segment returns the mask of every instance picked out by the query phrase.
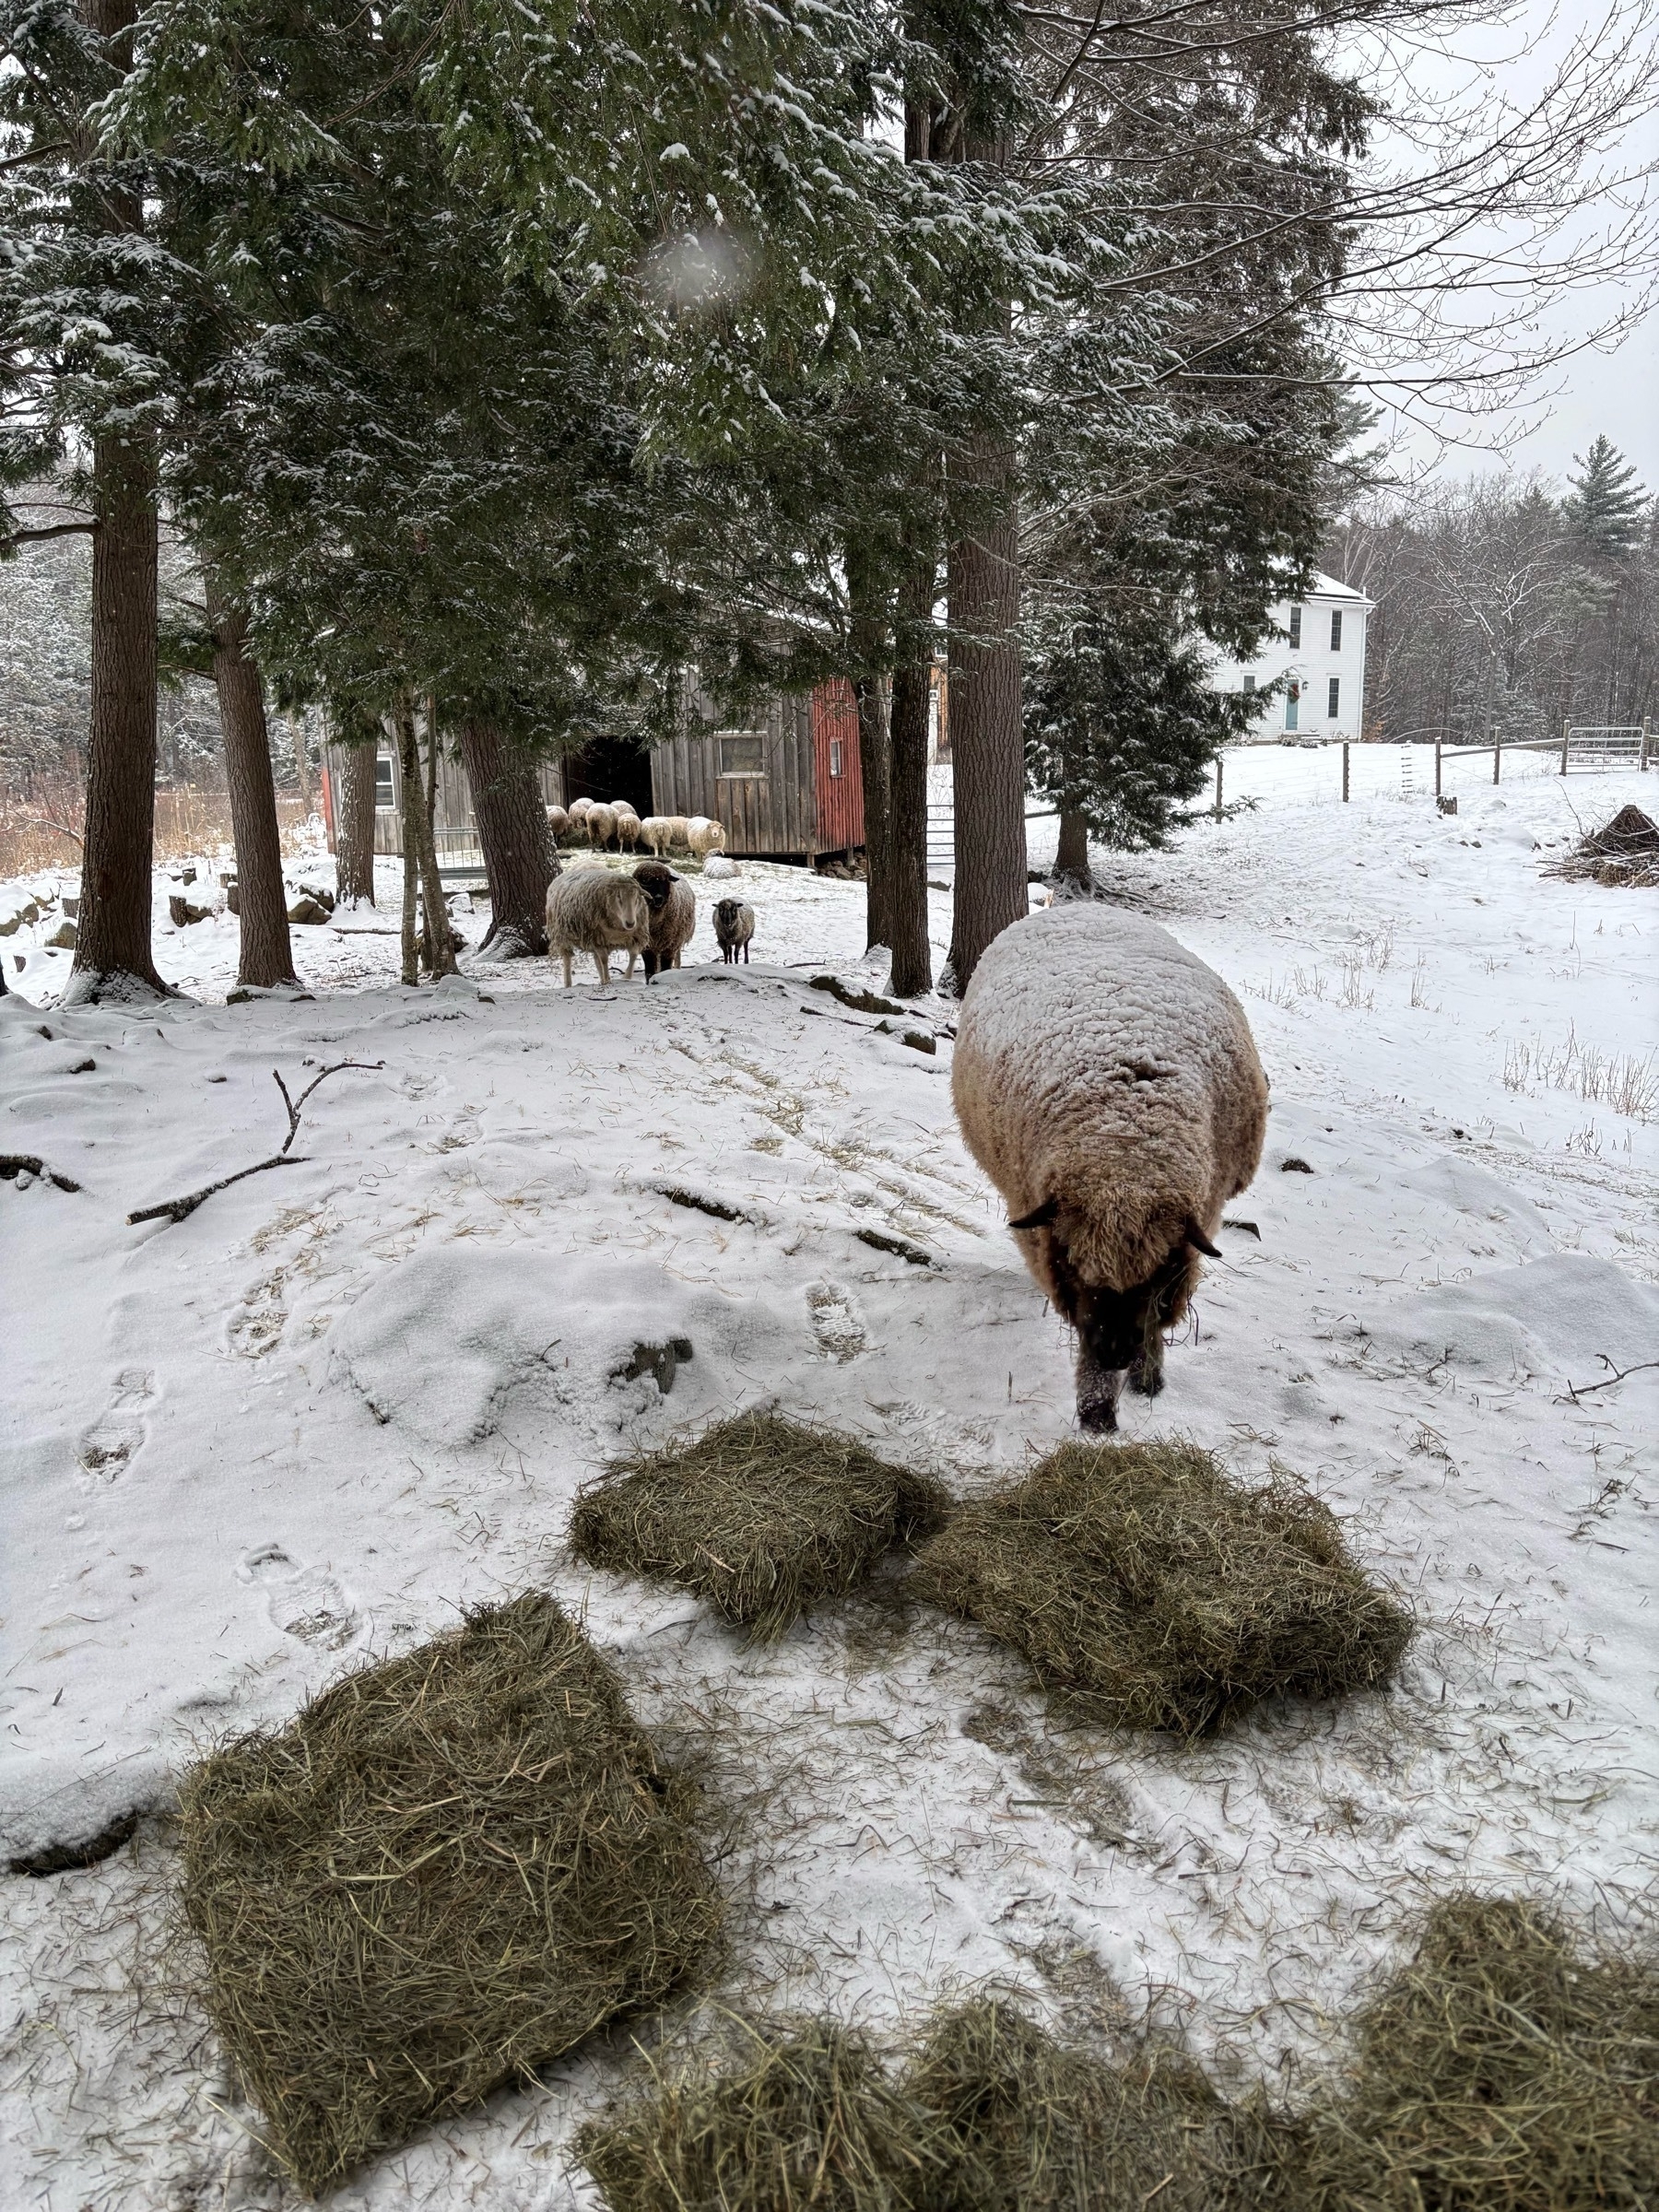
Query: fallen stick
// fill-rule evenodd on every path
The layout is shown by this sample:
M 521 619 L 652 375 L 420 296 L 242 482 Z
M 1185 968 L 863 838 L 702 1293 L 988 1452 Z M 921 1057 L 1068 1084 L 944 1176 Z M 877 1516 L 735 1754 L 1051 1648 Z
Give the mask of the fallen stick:
M 359 1069 L 369 1072 L 384 1067 L 384 1061 L 366 1065 L 347 1060 L 324 1068 L 295 1101 L 279 1071 L 273 1069 L 273 1077 L 282 1095 L 288 1118 L 288 1134 L 277 1153 L 185 1195 L 127 1214 L 127 1225 L 135 1225 L 153 1219 L 167 1218 L 176 1223 L 184 1218 L 210 1196 L 255 1173 L 302 1163 L 305 1156 L 291 1156 L 290 1147 L 298 1132 L 304 1105 L 324 1078 L 345 1069 Z
M 1630 1374 L 1659 1367 L 1659 1359 L 1636 1363 L 1624 1370 L 1618 1370 L 1613 1360 L 1606 1354 L 1598 1354 L 1597 1358 L 1611 1371 L 1608 1375 L 1595 1382 L 1577 1386 L 1569 1381 L 1567 1386 L 1569 1398 L 1575 1402 L 1583 1394 L 1609 1386 L 1625 1379 Z

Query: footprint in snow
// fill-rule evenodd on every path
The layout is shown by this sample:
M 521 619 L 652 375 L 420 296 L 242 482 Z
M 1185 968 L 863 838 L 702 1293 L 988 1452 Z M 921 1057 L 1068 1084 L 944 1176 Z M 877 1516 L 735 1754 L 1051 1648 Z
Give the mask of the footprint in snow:
M 83 1433 L 76 1449 L 80 1466 L 88 1474 L 108 1482 L 116 1479 L 140 1450 L 147 1435 L 147 1426 L 139 1410 L 154 1397 L 154 1379 L 149 1371 L 129 1367 L 115 1377 L 107 1411 Z
M 268 1589 L 267 1614 L 277 1630 L 302 1641 L 331 1651 L 344 1648 L 358 1633 L 360 1619 L 341 1584 L 323 1568 L 299 1564 L 276 1544 L 258 1546 L 244 1556 L 236 1571 L 244 1583 Z
M 810 1321 L 820 1352 L 839 1363 L 847 1363 L 868 1348 L 868 1333 L 857 1304 L 847 1291 L 825 1282 L 811 1287 L 806 1294 Z

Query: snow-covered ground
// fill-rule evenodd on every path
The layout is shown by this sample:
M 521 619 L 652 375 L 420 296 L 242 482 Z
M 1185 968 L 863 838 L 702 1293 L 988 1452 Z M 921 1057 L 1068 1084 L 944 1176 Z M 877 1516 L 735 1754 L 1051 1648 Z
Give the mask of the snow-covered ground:
M 159 940 L 159 965 L 203 1001 L 145 1013 L 56 1010 L 51 917 L 0 941 L 15 995 L 0 1003 L 5 1139 L 85 1187 L 3 1182 L 7 1500 L 0 1828 L 9 1855 L 165 1802 L 170 1771 L 224 1730 L 281 1717 L 339 1667 L 432 1634 L 468 1604 L 538 1583 L 582 1608 L 643 1720 L 711 1760 L 734 1830 L 732 1996 L 881 2019 L 994 1975 L 1081 2027 L 1148 2006 L 1226 2074 L 1286 2082 L 1334 2047 L 1345 2005 L 1426 1897 L 1459 1882 L 1546 1893 L 1614 1921 L 1652 1892 L 1659 1841 L 1659 1367 L 1605 1380 L 1659 1354 L 1659 893 L 1545 879 L 1540 862 L 1624 801 L 1659 798 L 1653 776 L 1549 776 L 1547 762 L 1450 768 L 1459 817 L 1402 794 L 1399 757 L 1367 748 L 1345 808 L 1336 754 L 1265 750 L 1229 759 L 1225 795 L 1261 803 L 1155 855 L 1099 863 L 1117 896 L 1159 917 L 1241 990 L 1275 1087 L 1267 1158 L 1201 1291 L 1195 1338 L 1171 1349 L 1166 1396 L 1125 1406 L 1127 1434 L 1180 1428 L 1248 1474 L 1278 1460 L 1313 1482 L 1423 1621 L 1398 1689 L 1336 1709 L 1277 1711 L 1194 1750 L 1050 1726 L 1017 1665 L 954 1623 L 860 1601 L 750 1653 L 682 1596 L 577 1571 L 560 1548 L 572 1490 L 621 1445 L 760 1402 L 841 1425 L 971 1487 L 1069 1433 L 1069 1347 L 1030 1284 L 950 1116 L 947 1036 L 930 1057 L 806 984 L 815 963 L 849 969 L 863 953 L 862 887 L 745 865 L 764 965 L 561 994 L 543 963 L 483 966 L 435 992 L 395 988 L 395 909 L 294 934 L 312 1002 L 227 1004 L 235 924 L 211 921 Z M 7 1883 L 0 2044 L 0 2203 L 53 2209 L 286 2205 L 192 2003 L 171 1916 L 171 1853 L 163 1821 L 93 1870 Z M 561 2146 L 623 2062 L 620 2037 L 381 2163 L 338 2195 L 341 2206 L 559 2207 L 591 2195 Z M 237 1182 L 178 1224 L 124 1218 L 269 1154 L 286 1126 L 271 1069 L 295 1085 L 345 1058 L 307 1106 L 294 1166 Z M 696 1346 L 672 1387 L 606 1382 L 619 1349 L 676 1334 Z M 863 1241 L 866 1229 L 927 1250 L 925 1267 Z

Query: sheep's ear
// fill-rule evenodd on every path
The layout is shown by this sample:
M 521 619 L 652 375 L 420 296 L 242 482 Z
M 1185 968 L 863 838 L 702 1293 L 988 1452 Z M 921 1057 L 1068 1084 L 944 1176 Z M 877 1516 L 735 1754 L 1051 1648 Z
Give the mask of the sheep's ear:
M 1020 1218 L 1010 1220 L 1008 1226 L 1011 1230 L 1027 1230 L 1053 1224 L 1057 1218 L 1058 1200 L 1051 1195 L 1035 1208 Z
M 1189 1219 L 1184 1231 L 1184 1241 L 1198 1252 L 1209 1257 L 1218 1258 L 1222 1255 L 1219 1250 L 1199 1227 L 1195 1220 Z

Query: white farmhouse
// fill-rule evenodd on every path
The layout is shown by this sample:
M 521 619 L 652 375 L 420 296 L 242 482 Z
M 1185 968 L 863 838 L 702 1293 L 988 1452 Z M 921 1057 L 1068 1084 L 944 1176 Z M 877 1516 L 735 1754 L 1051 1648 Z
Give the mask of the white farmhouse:
M 1211 680 L 1217 689 L 1252 693 L 1288 677 L 1282 691 L 1264 705 L 1254 735 L 1260 742 L 1292 734 L 1307 738 L 1360 738 L 1363 728 L 1367 624 L 1373 604 L 1359 591 L 1318 573 L 1312 591 L 1299 602 L 1276 605 L 1269 612 L 1276 630 L 1251 663 L 1222 658 L 1214 665 Z

